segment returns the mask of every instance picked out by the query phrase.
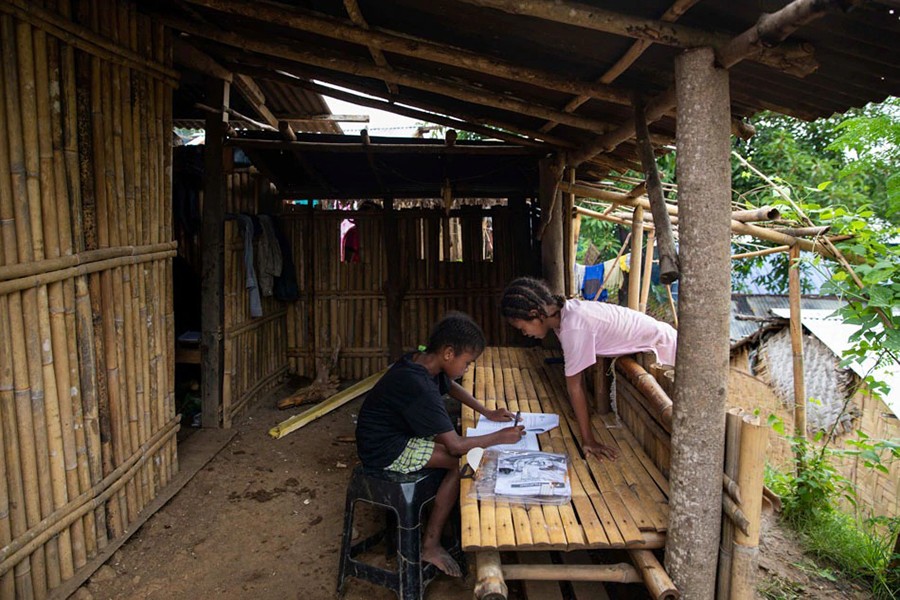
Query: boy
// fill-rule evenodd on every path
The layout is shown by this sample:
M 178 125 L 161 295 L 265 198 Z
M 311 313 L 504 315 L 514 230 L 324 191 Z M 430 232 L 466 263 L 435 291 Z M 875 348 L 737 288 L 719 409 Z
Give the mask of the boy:
M 369 393 L 359 413 L 356 434 L 358 454 L 364 466 L 403 473 L 410 473 L 426 468 L 447 469 L 437 494 L 423 537 L 421 558 L 453 577 L 461 576 L 460 566 L 440 544 L 440 535 L 459 494 L 459 458 L 472 448 L 516 442 L 525 435 L 524 426 L 512 426 L 488 435 L 463 438 L 456 433 L 442 396 L 447 394 L 494 422 L 514 420 L 514 415 L 505 409 L 489 410 L 454 381 L 465 373 L 470 362 L 476 359 L 484 349 L 486 339 L 477 324 L 465 314 L 452 311 L 432 329 L 425 352 L 408 354 L 395 363 Z

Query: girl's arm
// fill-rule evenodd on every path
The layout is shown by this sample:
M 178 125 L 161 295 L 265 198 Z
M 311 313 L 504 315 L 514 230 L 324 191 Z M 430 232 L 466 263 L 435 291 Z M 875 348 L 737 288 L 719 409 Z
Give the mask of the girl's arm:
M 578 374 L 566 377 L 568 395 L 579 426 L 582 443 L 582 448 L 586 455 L 591 454 L 598 458 L 616 459 L 619 451 L 614 447 L 601 444 L 595 440 L 592 432 L 586 392 L 583 381 L 583 371 Z
M 463 387 L 454 381 L 452 381 L 448 395 L 492 421 L 508 421 L 514 419 L 514 414 L 506 409 L 500 408 L 492 410 L 487 409 L 484 404 L 479 401 Z

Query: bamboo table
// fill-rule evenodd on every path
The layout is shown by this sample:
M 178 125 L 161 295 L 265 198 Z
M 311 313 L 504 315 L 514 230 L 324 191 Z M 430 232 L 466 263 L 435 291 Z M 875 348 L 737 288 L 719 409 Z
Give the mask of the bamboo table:
M 472 479 L 461 480 L 462 548 L 476 554 L 478 581 L 475 592 L 477 598 L 506 598 L 505 579 L 644 582 L 655 598 L 677 598 L 677 592 L 651 550 L 664 547 L 668 516 L 668 482 L 626 427 L 613 414 L 592 416 L 595 435 L 601 443 L 618 447 L 621 456 L 615 461 L 600 461 L 592 456 L 584 460 L 576 434 L 577 423 L 568 402 L 562 364 L 548 364 L 545 360 L 559 355 L 539 349 L 492 347 L 486 349 L 463 379 L 463 386 L 490 408 L 505 407 L 511 411 L 559 413 L 561 426 L 537 437 L 542 450 L 569 454 L 572 498 L 568 504 L 535 506 L 469 498 Z M 627 549 L 635 566 L 625 563 L 610 565 L 554 564 L 501 565 L 499 551 L 530 552 L 573 551 L 588 549 Z M 463 431 L 475 424 L 475 412 L 463 406 Z

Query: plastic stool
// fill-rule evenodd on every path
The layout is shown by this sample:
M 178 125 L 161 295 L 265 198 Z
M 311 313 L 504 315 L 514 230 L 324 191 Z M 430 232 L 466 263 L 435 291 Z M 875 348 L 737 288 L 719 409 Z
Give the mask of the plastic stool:
M 401 600 L 420 600 L 425 588 L 440 571 L 432 564 L 422 564 L 420 556 L 422 530 L 421 525 L 422 510 L 425 504 L 433 500 L 446 471 L 439 469 L 428 469 L 410 474 L 402 474 L 378 470 L 366 470 L 361 464 L 354 469 L 347 493 L 337 591 L 342 596 L 346 577 L 355 577 L 394 590 Z M 396 554 L 398 570 L 394 572 L 358 561 L 353 557 L 379 543 L 389 531 L 389 527 L 355 544 L 351 543 L 355 503 L 362 501 L 388 509 L 396 519 Z M 462 558 L 458 543 L 449 551 L 454 555 Z

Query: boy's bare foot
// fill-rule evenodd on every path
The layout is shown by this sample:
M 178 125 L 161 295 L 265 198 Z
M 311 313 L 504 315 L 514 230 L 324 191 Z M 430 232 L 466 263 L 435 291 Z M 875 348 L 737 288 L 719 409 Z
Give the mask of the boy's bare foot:
M 461 577 L 462 573 L 458 564 L 448 552 L 439 545 L 433 548 L 423 548 L 421 558 L 424 561 L 435 565 L 439 570 L 452 577 Z

